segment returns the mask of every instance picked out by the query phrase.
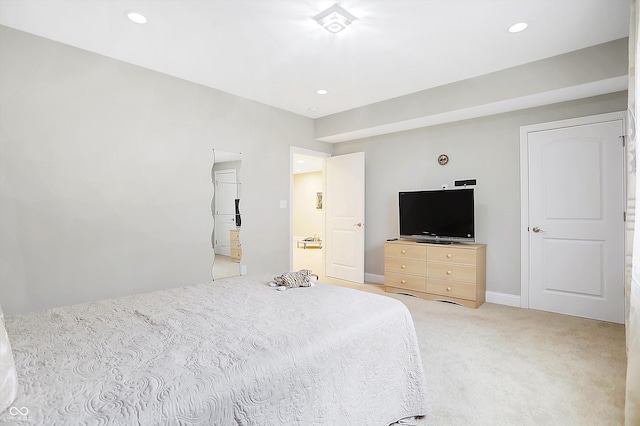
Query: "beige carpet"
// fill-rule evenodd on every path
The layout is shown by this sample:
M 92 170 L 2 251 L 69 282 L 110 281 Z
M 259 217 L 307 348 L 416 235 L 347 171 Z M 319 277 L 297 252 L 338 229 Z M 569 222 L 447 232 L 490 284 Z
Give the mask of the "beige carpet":
M 429 413 L 419 424 L 432 426 L 441 425 L 518 425 L 607 426 L 623 424 L 626 359 L 624 341 L 624 326 L 556 314 L 486 303 L 476 310 L 445 303 L 428 301 L 404 295 L 392 295 L 407 305 L 414 319 L 429 389 Z M 380 293 L 381 285 L 347 285 Z

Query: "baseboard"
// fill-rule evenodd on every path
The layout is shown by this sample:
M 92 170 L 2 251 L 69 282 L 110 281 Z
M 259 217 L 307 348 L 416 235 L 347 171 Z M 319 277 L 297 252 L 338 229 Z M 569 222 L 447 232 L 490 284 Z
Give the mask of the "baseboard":
M 505 305 L 515 307 L 520 307 L 520 295 L 514 295 L 510 294 L 486 291 L 485 298 L 486 296 L 486 302 L 491 303 Z
M 368 283 L 380 284 L 384 284 L 385 279 L 384 275 L 379 275 L 375 274 L 365 273 L 364 276 L 365 282 Z

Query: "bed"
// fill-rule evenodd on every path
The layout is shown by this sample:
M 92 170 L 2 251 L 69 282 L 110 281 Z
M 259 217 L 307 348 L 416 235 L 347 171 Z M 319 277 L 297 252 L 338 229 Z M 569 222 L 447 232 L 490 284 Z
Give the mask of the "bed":
M 318 283 L 313 287 L 278 290 L 266 285 L 272 275 L 222 279 L 215 282 L 59 308 L 4 319 L 14 356 L 18 378 L 18 393 L 12 408 L 0 414 L 0 423 L 18 424 L 174 425 L 181 424 L 218 425 L 386 425 L 426 414 L 425 380 L 412 319 L 403 303 L 385 296 Z

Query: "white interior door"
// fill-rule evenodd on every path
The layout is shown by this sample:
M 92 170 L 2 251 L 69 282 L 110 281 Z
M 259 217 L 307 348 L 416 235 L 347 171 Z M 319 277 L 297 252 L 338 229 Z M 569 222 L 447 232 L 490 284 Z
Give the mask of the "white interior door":
M 235 217 L 235 200 L 237 197 L 237 190 L 236 169 L 230 169 L 228 170 L 220 170 L 214 172 L 215 186 L 215 191 L 214 196 L 215 200 L 214 209 L 215 233 L 214 252 L 221 255 L 230 256 L 230 230 L 236 228 Z
M 326 179 L 326 192 L 324 201 L 326 212 L 326 234 L 325 239 L 326 255 L 326 276 L 359 283 L 364 283 L 364 224 L 365 202 L 365 171 L 364 152 L 355 153 L 327 158 L 325 167 Z
M 620 136 L 625 133 L 622 120 L 609 121 L 528 133 L 529 183 L 529 307 L 542 310 L 620 323 L 624 318 L 624 146 Z

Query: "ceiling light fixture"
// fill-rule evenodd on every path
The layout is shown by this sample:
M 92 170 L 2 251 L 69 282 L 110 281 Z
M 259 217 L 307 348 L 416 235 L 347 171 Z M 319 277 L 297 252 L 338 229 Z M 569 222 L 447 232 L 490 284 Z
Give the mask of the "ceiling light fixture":
M 320 25 L 328 31 L 335 34 L 343 30 L 354 21 L 358 19 L 336 3 L 331 7 L 320 13 L 313 18 Z
M 513 25 L 509 28 L 509 32 L 513 33 L 517 33 L 525 30 L 528 26 L 528 24 L 524 22 L 520 22 L 522 23 L 517 23 Z
M 320 95 L 324 95 L 328 94 L 328 91 L 324 89 L 320 89 L 315 92 Z
M 126 14 L 127 18 L 133 22 L 140 24 L 144 24 L 147 23 L 147 18 L 141 14 L 136 12 L 131 11 L 127 11 Z

